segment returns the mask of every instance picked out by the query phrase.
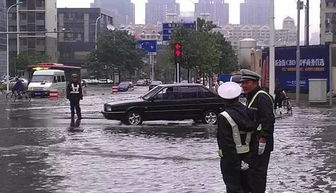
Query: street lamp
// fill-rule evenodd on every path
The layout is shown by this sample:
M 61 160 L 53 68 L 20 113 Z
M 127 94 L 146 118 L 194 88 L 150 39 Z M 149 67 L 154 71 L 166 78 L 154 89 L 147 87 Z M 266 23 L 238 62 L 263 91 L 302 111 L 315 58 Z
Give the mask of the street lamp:
M 98 33 L 97 35 L 98 31 L 98 22 L 102 17 L 102 15 L 98 16 L 100 17 L 97 17 L 95 24 L 95 49 L 97 49 L 97 45 Z
M 23 4 L 23 2 L 18 1 L 18 2 L 8 7 L 7 12 L 7 25 L 6 23 L 7 31 L 7 70 L 6 75 L 7 89 L 7 93 L 9 93 L 9 21 L 8 17 L 10 9 L 16 6 L 19 6 Z M 17 27 L 19 27 L 18 25 Z

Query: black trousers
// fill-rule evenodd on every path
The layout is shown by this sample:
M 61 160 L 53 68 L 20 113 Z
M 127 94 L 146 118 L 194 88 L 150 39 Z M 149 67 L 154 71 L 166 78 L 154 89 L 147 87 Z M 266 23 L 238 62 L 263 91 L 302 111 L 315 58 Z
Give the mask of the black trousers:
M 83 118 L 81 116 L 81 109 L 79 103 L 80 100 L 72 99 L 74 100 L 70 100 L 71 117 L 72 120 L 74 120 L 75 111 L 76 109 L 76 114 L 78 119 L 79 119 Z
M 226 186 L 226 192 L 229 193 L 247 193 L 251 192 L 251 190 L 249 186 L 248 175 L 249 170 L 245 171 L 241 171 L 241 160 L 242 162 L 244 156 L 239 155 L 235 154 L 231 154 L 226 156 L 224 153 L 224 157 L 221 158 L 220 163 L 221 171 L 223 178 L 223 180 Z
M 266 191 L 267 173 L 270 156 L 271 152 L 267 151 L 269 152 L 265 152 L 261 155 L 253 155 L 250 160 L 249 179 L 249 184 L 251 185 L 252 191 L 250 192 L 255 193 L 263 193 Z

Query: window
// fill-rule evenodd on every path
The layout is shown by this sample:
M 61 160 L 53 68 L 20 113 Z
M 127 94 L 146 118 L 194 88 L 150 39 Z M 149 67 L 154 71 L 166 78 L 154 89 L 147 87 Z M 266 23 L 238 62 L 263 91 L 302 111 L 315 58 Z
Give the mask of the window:
M 28 48 L 35 48 L 35 38 L 28 38 Z
M 20 31 L 27 31 L 27 26 L 23 25 L 25 26 L 20 26 Z
M 198 87 L 194 86 L 183 86 L 179 87 L 179 92 L 181 93 L 181 97 L 184 99 L 193 98 L 197 98 Z
M 63 82 L 65 82 L 65 76 L 61 76 L 62 83 Z
M 45 42 L 44 38 L 37 38 L 36 41 L 36 45 L 42 46 L 45 45 Z
M 199 91 L 199 97 L 203 98 L 214 97 L 215 95 L 215 94 L 203 87 L 199 87 L 198 93 Z
M 20 13 L 20 20 L 26 20 L 27 18 L 27 13 Z
M 27 38 L 21 38 L 20 41 L 20 45 L 25 46 L 27 46 Z
M 167 88 L 163 88 L 156 96 L 155 99 L 167 100 L 171 100 L 179 98 L 178 97 L 177 87 L 165 87 Z
M 36 7 L 44 7 L 45 6 L 44 2 L 45 4 L 44 0 L 36 0 Z
M 35 23 L 35 12 L 28 12 L 27 17 L 28 19 L 28 23 Z
M 57 76 L 57 82 L 62 82 L 62 80 L 61 76 Z
M 39 20 L 44 20 L 45 18 L 45 14 L 43 13 L 36 13 L 36 19 Z

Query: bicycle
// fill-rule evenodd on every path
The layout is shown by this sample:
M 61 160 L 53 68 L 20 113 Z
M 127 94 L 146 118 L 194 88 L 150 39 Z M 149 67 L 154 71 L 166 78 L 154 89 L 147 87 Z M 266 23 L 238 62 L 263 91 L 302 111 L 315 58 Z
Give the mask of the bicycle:
M 17 91 L 13 91 L 8 93 L 7 92 L 6 99 L 8 100 L 12 100 L 14 102 L 18 99 L 28 99 L 26 100 L 31 101 L 31 97 L 30 93 L 29 93 L 26 91 L 22 91 L 20 96 Z
M 288 98 L 287 96 L 282 102 L 282 106 L 287 110 L 287 114 L 290 114 L 288 113 L 292 114 L 292 106 L 290 100 L 289 96 Z

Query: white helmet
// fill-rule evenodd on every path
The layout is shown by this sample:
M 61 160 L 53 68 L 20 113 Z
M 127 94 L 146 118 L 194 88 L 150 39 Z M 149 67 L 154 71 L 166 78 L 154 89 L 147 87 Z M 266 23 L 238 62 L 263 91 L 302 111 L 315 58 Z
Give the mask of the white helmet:
M 239 84 L 238 84 L 234 82 L 226 82 L 219 86 L 217 93 L 218 91 L 219 96 L 225 99 L 233 99 L 239 97 L 242 91 L 242 89 Z

